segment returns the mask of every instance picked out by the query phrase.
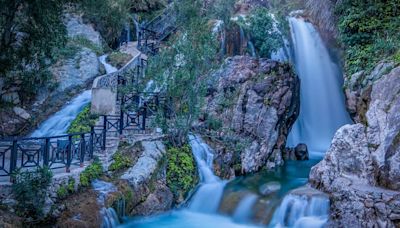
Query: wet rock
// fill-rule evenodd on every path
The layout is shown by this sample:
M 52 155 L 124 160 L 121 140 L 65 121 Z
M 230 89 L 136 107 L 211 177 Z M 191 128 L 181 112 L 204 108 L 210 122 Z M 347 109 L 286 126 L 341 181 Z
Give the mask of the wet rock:
M 213 93 L 208 95 L 206 104 L 202 111 L 207 114 L 197 127 L 212 132 L 219 137 L 214 148 L 216 152 L 216 161 L 221 161 L 218 165 L 220 171 L 219 175 L 229 178 L 231 174 L 239 173 L 237 167 L 241 168 L 241 173 L 255 172 L 263 168 L 270 169 L 283 164 L 282 154 L 285 148 L 288 131 L 296 119 L 299 112 L 299 80 L 288 65 L 265 59 L 260 59 L 243 56 L 238 56 L 227 59 L 225 65 L 213 74 L 214 83 L 210 83 Z M 220 129 L 211 129 L 207 124 L 214 120 L 220 122 L 222 126 Z
M 173 201 L 173 195 L 169 188 L 163 184 L 159 184 L 161 185 L 157 185 L 156 190 L 148 195 L 145 201 L 137 206 L 134 210 L 134 214 L 145 216 L 158 214 L 167 211 L 171 209 Z
M 302 161 L 304 160 L 308 160 L 309 158 L 308 149 L 306 144 L 298 144 L 295 148 L 295 155 L 296 159 Z
M 357 114 L 361 119 L 360 123 L 344 126 L 338 130 L 324 159 L 311 170 L 310 177 L 310 183 L 317 188 L 329 194 L 331 199 L 331 226 L 336 227 L 399 227 L 400 223 L 397 216 L 400 212 L 400 102 L 400 66 L 385 74 L 386 69 L 390 69 L 390 65 L 379 65 L 371 76 L 367 76 L 368 82 L 368 88 L 363 88 L 363 92 L 368 91 L 369 101 L 365 105 L 363 109 L 357 108 Z
M 278 191 L 281 189 L 281 184 L 278 182 L 271 182 L 264 184 L 260 186 L 259 191 L 262 195 L 269 195 Z

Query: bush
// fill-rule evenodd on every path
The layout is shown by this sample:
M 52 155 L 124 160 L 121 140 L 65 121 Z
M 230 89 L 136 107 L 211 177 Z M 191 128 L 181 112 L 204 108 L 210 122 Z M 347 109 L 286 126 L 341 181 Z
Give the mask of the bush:
M 12 176 L 15 181 L 12 187 L 13 194 L 17 202 L 17 214 L 21 216 L 26 217 L 38 218 L 44 214 L 42 210 L 45 202 L 46 191 L 50 184 L 52 179 L 52 173 L 50 169 L 46 167 L 42 168 L 38 168 L 33 172 L 26 172 L 16 171 Z
M 93 163 L 86 168 L 80 175 L 80 186 L 85 187 L 86 187 L 90 186 L 91 182 L 95 179 L 99 178 L 103 172 L 103 169 L 101 164 L 99 160 L 96 159 Z
M 212 130 L 217 131 L 221 129 L 223 125 L 221 120 L 219 120 L 219 119 L 212 116 L 209 116 L 206 120 L 206 125 L 209 130 Z
M 98 116 L 96 115 L 91 114 L 90 109 L 91 105 L 89 103 L 78 115 L 73 121 L 68 129 L 67 133 L 73 134 L 72 133 L 90 132 L 91 128 L 91 126 L 95 125 L 98 119 Z
M 251 36 L 252 39 L 260 57 L 270 58 L 272 53 L 279 48 L 283 46 L 282 38 L 278 31 L 274 27 L 274 22 L 267 9 L 263 8 L 258 8 L 254 10 L 249 18 L 249 23 L 244 23 L 243 27 L 244 26 Z
M 68 196 L 75 191 L 75 179 L 74 179 L 71 177 L 70 177 L 67 184 L 65 185 L 60 186 L 60 187 L 57 191 L 57 197 L 60 199 L 64 199 Z
M 113 155 L 114 162 L 109 166 L 109 170 L 112 171 L 119 171 L 125 168 L 128 168 L 132 166 L 133 162 L 131 158 L 127 156 L 125 156 L 120 152 L 118 152 Z
M 132 58 L 132 55 L 124 53 L 117 51 L 116 52 L 112 52 L 107 58 L 107 62 L 113 66 L 119 69 L 126 65 Z
M 346 49 L 346 53 L 345 57 L 346 63 L 346 72 L 350 75 L 364 69 L 367 73 L 371 71 L 378 62 L 384 59 L 395 55 L 400 48 L 400 38 L 398 35 L 400 32 L 400 0 L 390 1 L 377 0 L 373 2 L 369 1 L 358 1 L 344 0 L 337 5 L 336 14 L 339 20 L 338 24 L 340 40 Z
M 174 147 L 167 149 L 167 184 L 173 193 L 176 199 L 184 199 L 189 191 L 197 184 L 198 180 L 196 168 L 194 159 L 189 146 L 185 145 L 179 148 Z

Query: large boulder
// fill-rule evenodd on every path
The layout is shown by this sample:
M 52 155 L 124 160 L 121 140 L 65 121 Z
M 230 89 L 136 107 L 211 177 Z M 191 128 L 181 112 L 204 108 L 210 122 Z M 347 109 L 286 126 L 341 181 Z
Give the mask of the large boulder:
M 201 125 L 208 135 L 216 135 L 219 140 L 212 140 L 211 144 L 216 150 L 217 155 L 215 159 L 217 164 L 216 170 L 219 175 L 229 177 L 240 170 L 243 173 L 255 172 L 264 167 L 272 168 L 283 164 L 282 152 L 285 148 L 287 134 L 299 112 L 299 80 L 289 65 L 266 59 L 259 59 L 246 56 L 228 58 L 222 68 L 213 74 L 208 91 L 207 102 L 203 110 L 205 118 L 202 119 Z
M 363 119 L 362 123 L 344 126 L 338 130 L 324 159 L 311 170 L 310 181 L 313 186 L 329 194 L 332 202 L 331 209 L 331 226 L 379 227 L 400 227 L 400 93 L 400 66 L 386 74 L 373 72 L 371 73 L 379 76 L 367 76 L 364 86 L 369 88 L 368 102 L 363 114 Z M 385 68 L 381 65 L 379 69 Z

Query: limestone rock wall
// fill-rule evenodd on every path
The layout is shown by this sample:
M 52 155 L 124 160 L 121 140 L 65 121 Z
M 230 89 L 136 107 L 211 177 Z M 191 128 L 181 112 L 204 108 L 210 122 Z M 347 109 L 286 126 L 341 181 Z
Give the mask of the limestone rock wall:
M 206 105 L 203 110 L 205 116 L 200 125 L 216 149 L 216 171 L 222 176 L 227 177 L 234 176 L 234 173 L 248 173 L 257 171 L 263 167 L 270 168 L 283 164 L 282 153 L 285 147 L 287 135 L 299 112 L 299 80 L 289 65 L 265 59 L 258 59 L 245 56 L 237 56 L 232 58 L 228 58 L 222 68 L 214 74 L 209 89 Z M 221 123 L 218 129 L 215 125 L 215 123 Z
M 400 113 L 400 67 L 396 67 L 390 70 L 386 66 L 384 71 L 375 71 L 365 77 L 366 80 L 358 80 L 358 87 L 353 82 L 351 89 L 357 88 L 362 97 L 358 97 L 354 94 L 359 104 L 362 100 L 366 101 L 355 110 L 355 120 L 360 123 L 352 125 L 347 125 L 338 130 L 324 159 L 311 170 L 310 181 L 313 186 L 329 194 L 331 198 L 331 226 L 375 227 L 400 227 Z M 383 69 L 381 63 L 376 69 Z

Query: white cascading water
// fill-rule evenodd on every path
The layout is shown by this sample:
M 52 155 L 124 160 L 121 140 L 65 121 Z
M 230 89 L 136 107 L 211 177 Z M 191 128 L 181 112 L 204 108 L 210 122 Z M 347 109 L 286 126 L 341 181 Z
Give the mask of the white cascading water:
M 253 214 L 253 207 L 256 202 L 257 202 L 258 198 L 258 196 L 254 194 L 249 194 L 242 199 L 236 209 L 233 215 L 234 221 L 241 223 L 250 223 L 251 221 L 251 217 Z
M 299 143 L 303 143 L 307 144 L 311 158 L 316 157 L 322 157 L 328 148 L 335 133 L 341 126 L 351 122 L 350 118 L 345 108 L 344 97 L 342 90 L 342 86 L 341 71 L 339 67 L 332 59 L 320 36 L 312 24 L 307 22 L 301 18 L 296 18 L 292 17 L 289 20 L 291 26 L 294 54 L 294 62 L 296 69 L 301 81 L 300 96 L 300 114 L 291 131 L 288 137 L 288 147 L 294 147 Z
M 29 137 L 38 137 L 55 136 L 65 134 L 69 127 L 71 123 L 82 110 L 91 100 L 91 90 L 87 90 L 82 93 L 73 99 L 70 103 L 66 104 L 63 108 L 41 124 L 38 129 L 33 132 Z
M 192 197 L 188 207 L 181 210 L 175 210 L 167 214 L 135 220 L 122 226 L 123 227 L 134 227 L 138 228 L 142 227 L 149 228 L 168 227 L 179 228 L 183 228 L 226 227 L 232 228 L 239 227 L 250 227 L 252 225 L 235 223 L 231 218 L 218 214 L 217 211 L 223 194 L 223 190 L 226 183 L 215 176 L 212 170 L 213 158 L 213 154 L 207 144 L 203 142 L 199 136 L 190 135 L 189 138 L 193 154 L 194 155 L 199 172 L 201 180 L 200 186 Z
M 93 189 L 98 192 L 98 203 L 102 206 L 101 213 L 103 221 L 102 224 L 101 228 L 112 228 L 116 227 L 120 224 L 117 213 L 116 212 L 113 208 L 106 208 L 105 205 L 105 201 L 108 194 L 117 191 L 117 189 L 113 184 L 99 180 L 93 180 L 92 185 Z
M 192 149 L 198 168 L 201 180 L 201 184 L 192 199 L 189 208 L 190 210 L 205 213 L 215 213 L 217 210 L 222 196 L 225 183 L 215 176 L 212 170 L 213 158 L 213 154 L 210 149 L 208 145 L 203 142 L 200 138 L 196 136 L 190 135 L 189 138 Z
M 38 129 L 36 129 L 29 137 L 39 137 L 54 136 L 61 135 L 66 133 L 69 127 L 72 122 L 76 117 L 91 100 L 91 90 L 86 90 L 73 99 L 72 101 L 66 104 L 63 108 L 41 124 Z M 99 60 L 104 66 L 107 74 L 117 71 L 117 69 L 106 62 L 107 55 L 99 56 Z
M 328 219 L 329 207 L 329 199 L 325 197 L 321 196 L 316 196 L 310 197 L 290 194 L 286 196 L 281 204 L 274 214 L 273 218 L 270 224 L 271 227 L 283 227 L 306 228 L 319 228 L 324 226 Z
M 332 139 L 337 129 L 346 124 L 351 122 L 348 114 L 345 108 L 344 98 L 341 86 L 341 72 L 339 67 L 334 62 L 331 57 L 320 36 L 312 24 L 307 22 L 302 18 L 297 18 L 293 17 L 289 19 L 291 28 L 293 43 L 294 63 L 298 74 L 301 80 L 300 95 L 300 114 L 291 131 L 288 137 L 288 147 L 294 147 L 299 143 L 303 143 L 307 144 L 311 159 L 320 159 L 329 147 Z M 328 220 L 329 212 L 329 199 L 322 196 L 312 196 L 288 194 L 283 200 L 280 206 L 275 212 L 272 220 L 270 224 L 271 227 L 323 227 Z

